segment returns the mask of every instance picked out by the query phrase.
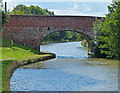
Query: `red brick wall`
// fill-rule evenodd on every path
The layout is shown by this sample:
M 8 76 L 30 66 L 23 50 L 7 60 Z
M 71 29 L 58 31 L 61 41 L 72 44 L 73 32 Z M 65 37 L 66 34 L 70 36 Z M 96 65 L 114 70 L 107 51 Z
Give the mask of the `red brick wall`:
M 9 22 L 4 25 L 3 33 L 3 37 L 7 38 L 8 39 L 12 39 L 14 42 L 26 45 L 36 49 L 37 50 L 39 50 L 39 46 L 42 39 L 49 34 L 58 31 L 66 31 L 70 30 L 71 31 L 75 31 L 84 35 L 90 39 L 91 37 L 92 39 L 93 29 L 92 31 L 94 20 L 95 22 L 95 17 L 85 16 L 44 16 L 26 15 L 11 15 Z M 100 20 L 100 17 L 99 18 Z
M 81 27 L 79 26 L 88 27 L 92 27 L 93 25 L 94 20 L 95 22 L 95 17 L 85 16 L 42 16 L 28 15 L 30 16 L 24 15 L 11 15 L 11 17 L 9 21 L 9 23 L 5 24 L 4 27 L 71 27 L 75 26 L 76 28 L 76 26 Z

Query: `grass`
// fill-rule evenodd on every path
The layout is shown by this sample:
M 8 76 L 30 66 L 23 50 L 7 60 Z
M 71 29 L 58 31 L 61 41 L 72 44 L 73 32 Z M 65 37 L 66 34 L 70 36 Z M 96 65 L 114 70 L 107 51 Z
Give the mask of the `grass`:
M 2 89 L 2 73 L 1 75 L 2 71 L 2 62 L 0 62 L 0 93 L 1 93 Z
M 0 60 L 3 60 L 1 61 L 0 62 L 2 62 L 2 64 L 0 64 L 2 67 L 2 88 L 0 86 L 0 90 L 2 89 L 2 91 L 9 91 L 10 85 L 9 73 L 9 69 L 16 61 L 18 62 L 23 60 L 27 60 L 35 58 L 42 58 L 42 57 L 50 55 L 51 54 L 46 54 L 38 52 L 37 51 L 33 49 L 19 44 L 13 43 L 13 47 L 11 48 L 10 49 L 11 43 L 9 40 L 3 39 L 2 40 L 2 47 L 0 47 L 0 51 L 2 55 L 0 56 Z M 1 77 L 0 79 L 1 81 Z
M 2 61 L 2 91 L 9 91 L 10 85 L 9 75 L 9 71 L 8 70 L 10 66 L 13 66 L 11 65 L 15 62 L 12 60 L 4 60 L 6 61 Z

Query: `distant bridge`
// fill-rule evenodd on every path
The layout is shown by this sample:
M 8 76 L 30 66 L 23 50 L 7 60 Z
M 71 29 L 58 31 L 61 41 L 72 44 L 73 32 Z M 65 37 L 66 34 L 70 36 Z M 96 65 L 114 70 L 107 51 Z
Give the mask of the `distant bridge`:
M 93 52 L 93 47 L 91 42 L 90 44 L 90 40 L 94 39 L 93 38 L 93 24 L 95 21 L 96 17 L 90 16 L 47 16 L 29 15 L 11 15 L 11 16 L 8 23 L 5 24 L 3 30 L 3 37 L 7 39 L 11 39 L 15 42 L 20 44 L 28 46 L 35 49 L 35 50 L 40 51 L 40 48 L 41 42 L 45 37 L 51 33 L 53 33 L 59 31 L 71 31 L 79 33 L 86 37 L 86 39 L 89 43 L 89 48 L 90 48 L 89 52 Z M 96 18 L 101 19 L 101 17 L 98 17 Z

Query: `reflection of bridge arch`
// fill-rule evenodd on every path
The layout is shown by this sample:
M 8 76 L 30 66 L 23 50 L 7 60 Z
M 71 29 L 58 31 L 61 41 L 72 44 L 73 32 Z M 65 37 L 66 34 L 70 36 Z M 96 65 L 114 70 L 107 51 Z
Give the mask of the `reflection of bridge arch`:
M 93 32 L 93 24 L 95 20 L 95 17 L 85 16 L 44 16 L 26 15 L 11 15 L 11 16 L 8 23 L 4 25 L 3 32 L 3 37 L 8 39 L 12 39 L 14 42 L 22 44 L 28 46 L 37 50 L 37 51 L 41 51 L 39 49 L 39 47 L 43 38 L 49 34 L 58 31 L 71 31 L 75 32 L 80 33 L 87 37 L 88 41 L 92 40 Z M 101 18 L 99 17 L 98 17 L 99 19 Z

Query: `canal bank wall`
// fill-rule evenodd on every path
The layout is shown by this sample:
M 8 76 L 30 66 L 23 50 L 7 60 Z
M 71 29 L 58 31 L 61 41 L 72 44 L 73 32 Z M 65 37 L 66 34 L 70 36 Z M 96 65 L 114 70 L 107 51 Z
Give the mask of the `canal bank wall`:
M 41 61 L 43 61 L 55 58 L 57 56 L 55 54 L 49 53 L 47 53 L 51 55 L 45 56 L 40 58 L 39 56 L 39 58 L 35 58 L 27 60 L 19 61 L 14 61 L 14 63 L 9 69 L 9 74 L 10 72 L 9 76 L 9 80 L 10 79 L 15 69 L 16 69 L 22 66 L 34 63 Z

